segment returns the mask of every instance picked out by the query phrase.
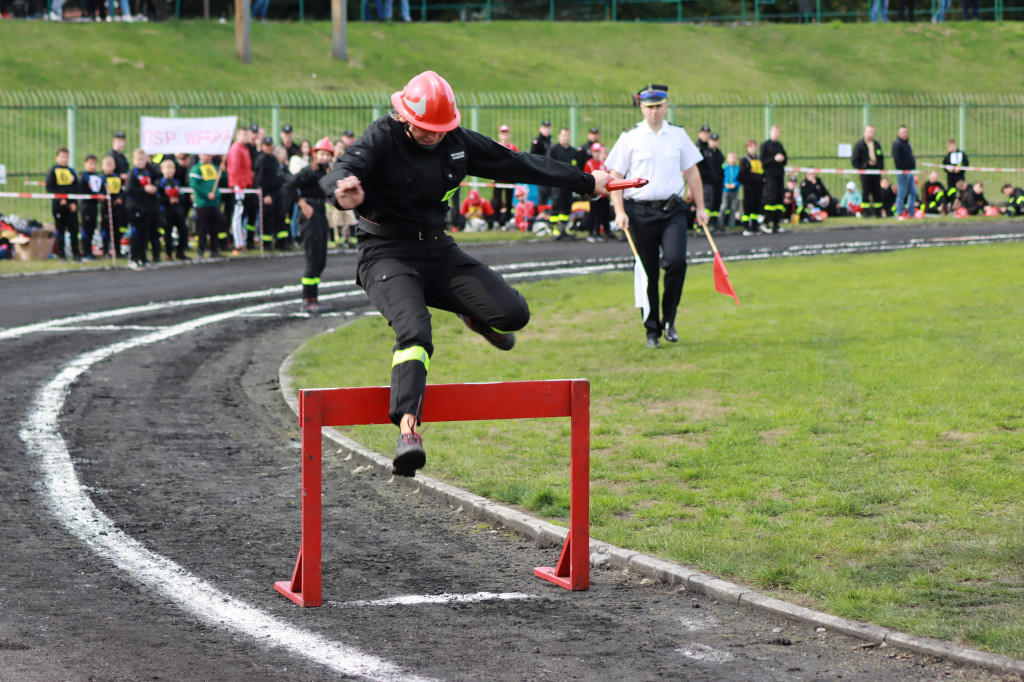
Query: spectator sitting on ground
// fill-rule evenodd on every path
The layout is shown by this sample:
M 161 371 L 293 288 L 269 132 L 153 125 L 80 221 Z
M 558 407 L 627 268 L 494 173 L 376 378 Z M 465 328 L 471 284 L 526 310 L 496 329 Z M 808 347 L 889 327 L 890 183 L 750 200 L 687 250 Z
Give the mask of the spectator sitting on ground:
M 967 210 L 969 215 L 978 215 L 983 213 L 989 204 L 983 193 L 984 187 L 981 181 L 977 182 L 965 192 L 962 204 Z
M 955 187 L 955 193 L 952 205 L 950 208 L 950 212 L 954 212 L 958 209 L 962 208 L 966 209 L 963 204 L 964 199 L 970 188 L 968 186 L 965 180 L 961 179 L 956 182 Z M 949 196 L 948 191 L 946 196 Z
M 785 222 L 796 223 L 801 220 L 801 210 L 797 203 L 796 198 L 800 195 L 795 195 L 792 189 L 785 189 L 783 193 L 782 204 L 782 217 Z M 806 220 L 811 220 L 807 216 Z
M 833 214 L 836 205 L 830 194 L 814 171 L 809 171 L 800 186 L 800 194 L 805 211 L 812 220 L 819 221 L 823 220 L 827 216 Z
M 849 216 L 863 217 L 862 199 L 862 194 L 858 190 L 855 182 L 849 181 L 846 186 L 846 190 L 844 194 L 841 198 L 838 205 L 842 215 Z
M 891 181 L 884 176 L 879 183 L 882 207 L 880 211 L 881 217 L 892 217 L 895 206 L 896 198 L 896 193 L 891 185 Z
M 1001 210 L 1008 216 L 1018 216 L 1024 214 L 1024 189 L 1018 187 L 1014 187 L 1009 182 L 1002 186 L 1001 191 L 1008 199 L 1008 205 Z
M 523 232 L 531 231 L 533 223 L 536 221 L 536 205 L 528 199 L 529 189 L 524 185 L 517 185 L 515 188 L 515 196 L 516 202 L 514 218 L 516 227 Z
M 922 207 L 925 213 L 933 215 L 946 214 L 947 212 L 946 190 L 939 181 L 939 175 L 938 171 L 933 171 L 929 173 L 928 180 L 925 184 L 922 193 Z
M 477 232 L 492 229 L 495 216 L 495 212 L 491 203 L 487 200 L 481 197 L 477 190 L 471 190 L 459 209 L 466 220 L 465 232 Z

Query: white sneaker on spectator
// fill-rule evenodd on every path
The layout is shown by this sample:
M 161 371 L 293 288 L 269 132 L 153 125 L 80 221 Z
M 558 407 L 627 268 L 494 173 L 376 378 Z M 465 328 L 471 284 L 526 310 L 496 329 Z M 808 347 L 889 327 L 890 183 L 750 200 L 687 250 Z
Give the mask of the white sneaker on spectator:
M 61 21 L 62 17 L 54 11 L 46 12 L 45 19 L 52 21 Z

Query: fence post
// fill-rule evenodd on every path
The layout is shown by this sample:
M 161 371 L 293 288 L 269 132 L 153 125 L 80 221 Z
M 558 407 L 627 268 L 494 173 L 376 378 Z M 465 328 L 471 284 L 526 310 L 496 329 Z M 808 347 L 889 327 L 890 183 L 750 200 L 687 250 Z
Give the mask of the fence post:
M 958 140 L 960 149 L 967 149 L 966 130 L 966 109 L 967 105 L 965 101 L 960 101 L 958 109 Z
M 480 108 L 479 104 L 473 104 L 470 108 L 470 126 L 469 126 L 471 130 L 479 132 L 480 127 L 479 118 Z
M 772 104 L 769 102 L 764 105 L 764 134 L 763 139 L 768 139 L 772 122 Z
M 280 103 L 274 103 L 271 107 L 272 122 L 271 123 L 271 132 L 270 136 L 275 140 L 275 144 L 280 142 L 281 118 L 281 107 Z
M 74 102 L 67 106 L 67 142 L 70 160 L 70 165 L 77 168 L 77 106 Z
M 612 6 L 611 21 L 616 23 L 617 19 L 617 0 L 612 0 Z
M 571 137 L 571 145 L 576 146 L 576 142 L 579 138 L 578 134 L 579 118 L 579 109 L 578 104 L 574 103 L 570 105 L 570 120 L 569 124 Z
M 871 126 L 871 105 L 869 101 L 864 101 L 863 106 L 863 127 Z

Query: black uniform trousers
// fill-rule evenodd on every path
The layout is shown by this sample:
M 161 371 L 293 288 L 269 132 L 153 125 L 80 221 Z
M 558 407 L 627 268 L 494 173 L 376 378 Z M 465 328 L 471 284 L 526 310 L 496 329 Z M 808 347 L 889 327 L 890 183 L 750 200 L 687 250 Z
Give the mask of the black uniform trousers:
M 99 210 L 98 209 L 98 200 L 84 200 L 81 204 L 81 254 L 88 257 L 93 257 L 92 243 L 94 238 Z
M 512 216 L 513 205 L 514 201 L 514 190 L 511 188 L 495 188 L 492 198 L 492 205 L 497 216 L 497 220 L 499 227 L 504 227 Z
M 204 254 L 209 249 L 211 256 L 218 256 L 220 248 L 218 234 L 222 228 L 223 218 L 219 206 L 199 207 L 195 209 L 197 240 L 197 248 L 200 254 Z
M 147 262 L 146 251 L 147 245 L 152 246 L 153 262 L 160 262 L 160 237 L 157 227 L 157 213 L 138 207 L 129 209 L 130 222 L 131 226 L 129 239 L 130 251 L 130 259 L 139 262 Z
M 421 415 L 429 361 L 433 353 L 430 307 L 470 317 L 478 325 L 504 332 L 514 332 L 526 326 L 530 316 L 527 301 L 498 274 L 460 249 L 449 235 L 443 234 L 422 242 L 384 239 L 360 233 L 357 281 L 365 290 L 371 302 L 394 330 L 396 338 L 391 375 L 390 419 L 398 426 L 404 414 Z
M 317 299 L 320 276 L 326 267 L 327 247 L 329 227 L 326 216 L 325 208 L 322 200 L 306 199 L 307 203 L 313 206 L 313 215 L 307 219 L 300 209 L 299 216 L 299 236 L 304 248 L 305 256 L 305 269 L 301 280 L 304 299 Z
M 174 252 L 179 258 L 184 257 L 188 239 L 187 224 L 184 207 L 180 204 L 169 204 L 163 208 L 163 234 L 166 254 L 170 257 Z M 177 227 L 178 237 L 176 246 L 174 239 L 174 231 Z
M 785 183 L 785 179 L 784 175 L 770 175 L 766 174 L 764 178 L 763 201 L 765 222 L 777 227 L 785 219 L 785 207 L 783 204 L 783 199 Z
M 871 217 L 881 217 L 884 206 L 880 184 L 881 175 L 861 175 L 862 197 L 862 207 L 866 216 Z
M 55 221 L 56 241 L 56 255 L 61 258 L 66 258 L 65 245 L 65 234 L 70 238 L 71 256 L 76 258 L 80 256 L 79 239 L 79 231 L 78 212 L 71 210 L 71 204 L 61 206 L 55 202 L 53 209 L 53 213 Z
M 643 323 L 648 337 L 659 337 L 667 324 L 675 324 L 677 309 L 681 299 L 686 271 L 687 214 L 682 201 L 673 211 L 665 212 L 659 207 L 626 200 L 625 207 L 629 222 L 629 229 L 648 280 L 647 294 L 651 312 Z M 659 278 L 661 268 L 665 269 L 664 288 L 659 317 Z

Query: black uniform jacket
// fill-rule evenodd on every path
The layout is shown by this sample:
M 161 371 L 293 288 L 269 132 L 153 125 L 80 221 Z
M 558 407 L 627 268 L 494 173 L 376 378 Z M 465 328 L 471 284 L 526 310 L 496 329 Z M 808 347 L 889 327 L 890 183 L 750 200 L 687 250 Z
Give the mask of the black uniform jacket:
M 444 229 L 447 224 L 449 200 L 468 174 L 502 182 L 522 182 L 563 187 L 585 195 L 593 194 L 594 178 L 569 165 L 544 157 L 512 151 L 483 135 L 460 127 L 448 132 L 436 148 L 429 149 L 417 143 L 407 135 L 404 124 L 385 115 L 374 122 L 334 165 L 332 172 L 320 180 L 321 187 L 332 202 L 337 181 L 351 175 L 358 177 L 365 192 L 365 200 L 357 209 L 361 218 L 393 230 L 414 234 L 419 231 Z
M 854 143 L 852 151 L 851 163 L 854 168 L 864 170 L 869 169 L 870 153 L 867 143 L 863 138 Z M 881 146 L 877 140 L 872 140 L 871 144 L 874 148 L 877 162 L 873 169 L 881 170 L 884 169 L 884 160 Z

